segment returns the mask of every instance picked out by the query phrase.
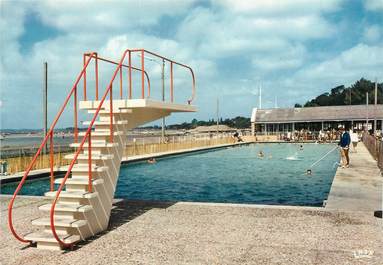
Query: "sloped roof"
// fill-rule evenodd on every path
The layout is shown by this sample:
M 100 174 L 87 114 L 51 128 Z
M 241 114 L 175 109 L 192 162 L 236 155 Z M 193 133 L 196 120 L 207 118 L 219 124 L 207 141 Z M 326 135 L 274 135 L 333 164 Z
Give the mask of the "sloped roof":
M 373 119 L 376 112 L 377 119 L 383 119 L 383 105 L 381 103 L 375 107 L 375 105 L 368 105 L 368 109 L 366 105 L 331 106 L 317 107 L 293 108 L 256 109 L 258 108 L 253 108 L 251 120 L 252 122 L 261 123 L 296 122 L 335 121 L 350 120 L 365 120 L 368 114 L 369 119 Z

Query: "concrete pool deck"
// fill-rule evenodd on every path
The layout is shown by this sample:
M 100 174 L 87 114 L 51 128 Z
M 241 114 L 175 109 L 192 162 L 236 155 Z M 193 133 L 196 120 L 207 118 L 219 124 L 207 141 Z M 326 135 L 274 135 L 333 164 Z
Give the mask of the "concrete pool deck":
M 1 197 L 1 228 L 2 232 L 0 264 L 4 265 L 13 264 L 327 264 L 381 264 L 383 257 L 382 220 L 361 212 L 350 212 L 330 211 L 317 207 L 294 207 L 198 203 L 177 203 L 130 201 L 117 202 L 111 218 L 109 229 L 104 233 L 81 244 L 73 251 L 61 252 L 36 249 L 20 243 L 11 236 L 6 226 L 6 204 L 10 198 Z M 30 217 L 38 214 L 37 206 L 44 203 L 41 197 L 19 198 L 14 211 L 16 229 L 23 234 L 30 230 Z
M 177 202 L 177 203 L 117 200 L 113 209 L 109 229 L 104 233 L 82 243 L 73 251 L 61 252 L 38 250 L 18 242 L 10 233 L 7 226 L 7 205 L 11 196 L 0 196 L 1 210 L 1 219 L 0 264 L 4 265 L 9 264 L 338 264 L 383 264 L 383 220 L 375 217 L 373 212 L 382 209 L 381 200 L 381 186 L 383 177 L 379 177 L 376 164 L 361 143 L 357 153 L 351 153 L 352 168 L 348 169 L 339 169 L 336 174 L 326 207 L 304 207 L 234 204 Z M 31 231 L 30 219 L 41 216 L 36 206 L 46 203 L 43 197 L 22 196 L 16 200 L 14 211 L 14 220 L 17 231 L 22 234 Z
M 383 194 L 382 183 L 383 178 L 375 160 L 372 157 L 363 143 L 358 143 L 357 152 L 350 153 L 350 168 L 339 168 L 336 172 L 327 201 L 326 209 L 333 210 L 362 211 L 372 212 L 382 210 L 382 198 Z

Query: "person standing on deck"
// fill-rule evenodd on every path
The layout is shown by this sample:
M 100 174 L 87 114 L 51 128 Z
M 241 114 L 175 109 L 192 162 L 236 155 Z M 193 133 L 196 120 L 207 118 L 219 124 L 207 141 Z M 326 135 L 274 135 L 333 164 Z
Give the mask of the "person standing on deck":
M 343 126 L 339 126 L 340 140 L 338 144 L 341 148 L 342 166 L 342 168 L 347 167 L 348 169 L 349 165 L 349 148 L 351 141 L 350 135 L 347 130 L 346 132 Z
M 353 152 L 357 153 L 355 152 L 357 152 L 356 149 L 359 139 L 358 138 L 358 133 L 357 135 L 356 131 L 354 131 L 350 130 L 350 135 L 352 144 Z

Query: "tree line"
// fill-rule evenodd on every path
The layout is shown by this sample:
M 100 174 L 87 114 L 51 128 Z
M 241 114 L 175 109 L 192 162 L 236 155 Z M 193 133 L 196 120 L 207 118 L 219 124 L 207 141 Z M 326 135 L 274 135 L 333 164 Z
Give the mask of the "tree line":
M 216 125 L 218 121 L 214 119 L 210 119 L 207 121 L 194 119 L 190 122 L 185 122 L 178 124 L 167 125 L 166 127 L 167 129 L 176 130 L 184 129 L 188 130 L 193 129 L 199 126 L 209 126 Z M 249 128 L 251 123 L 250 118 L 239 116 L 238 116 L 234 118 L 219 119 L 219 124 L 222 125 L 226 125 L 230 127 L 235 128 L 242 129 Z M 160 129 L 161 127 L 157 125 L 153 126 L 151 126 L 141 127 L 143 128 Z
M 295 104 L 295 107 L 306 107 L 327 106 L 350 105 L 357 105 L 366 104 L 366 91 L 370 95 L 368 100 L 369 104 L 374 104 L 375 83 L 366 79 L 362 78 L 356 82 L 348 87 L 341 85 L 331 89 L 331 91 L 322 94 L 313 99 L 308 101 L 302 105 L 298 103 Z M 378 83 L 378 104 L 383 104 L 382 93 L 383 87 L 383 83 Z

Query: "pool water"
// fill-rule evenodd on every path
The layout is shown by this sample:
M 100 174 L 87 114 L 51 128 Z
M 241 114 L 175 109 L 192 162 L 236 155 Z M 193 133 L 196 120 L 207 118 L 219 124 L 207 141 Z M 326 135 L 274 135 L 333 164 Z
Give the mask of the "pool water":
M 339 153 L 335 150 L 318 163 L 312 168 L 312 175 L 305 175 L 306 171 L 311 165 L 334 147 L 334 145 L 326 144 L 303 144 L 302 151 L 299 144 L 284 143 L 280 144 L 252 144 L 233 147 L 158 159 L 156 164 L 149 164 L 145 162 L 127 164 L 121 167 L 115 197 L 121 198 L 145 200 L 213 202 L 246 203 L 320 206 L 327 198 L 339 160 Z M 40 180 L 30 181 L 22 191 L 22 194 L 41 195 L 49 189 L 49 180 Z M 6 194 L 13 193 L 17 184 L 7 184 L 1 186 L 1 193 Z M 264 153 L 264 158 L 259 157 L 260 150 Z

